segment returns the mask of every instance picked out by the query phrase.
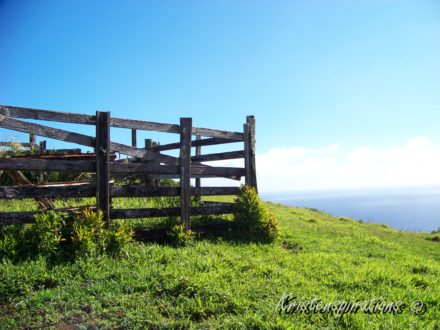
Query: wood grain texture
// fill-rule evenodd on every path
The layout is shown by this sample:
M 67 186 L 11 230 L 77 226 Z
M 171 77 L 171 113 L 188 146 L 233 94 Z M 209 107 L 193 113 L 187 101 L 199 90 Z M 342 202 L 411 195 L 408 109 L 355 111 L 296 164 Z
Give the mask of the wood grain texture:
M 96 121 L 96 117 L 94 116 L 83 114 L 72 113 L 56 111 L 36 109 L 19 107 L 9 106 L 0 106 L 0 115 L 5 115 L 3 116 L 10 117 L 28 119 L 35 119 L 49 121 L 54 121 L 61 122 L 82 124 L 95 125 Z
M 185 232 L 186 231 L 190 230 L 191 225 L 190 221 L 191 209 L 191 193 L 190 189 L 191 169 L 191 152 L 192 118 L 181 118 L 180 121 L 180 168 L 180 198 L 181 220 L 183 224 Z
M 63 160 L 53 160 L 37 159 L 15 158 L 0 158 L 0 170 L 23 170 L 46 171 L 61 171 L 84 172 L 95 172 L 96 168 L 96 161 L 80 160 L 73 161 Z
M 110 159 L 110 113 L 97 111 L 96 114 L 96 145 L 95 149 L 96 153 L 96 197 L 97 209 L 103 211 L 104 219 L 109 227 L 110 221 L 110 189 L 109 185 L 110 173 L 109 165 Z
M 0 127 L 22 132 L 27 132 L 33 134 L 67 142 L 75 143 L 86 146 L 93 147 L 95 146 L 95 138 L 85 135 L 68 131 L 63 130 L 50 127 L 22 121 L 0 115 Z

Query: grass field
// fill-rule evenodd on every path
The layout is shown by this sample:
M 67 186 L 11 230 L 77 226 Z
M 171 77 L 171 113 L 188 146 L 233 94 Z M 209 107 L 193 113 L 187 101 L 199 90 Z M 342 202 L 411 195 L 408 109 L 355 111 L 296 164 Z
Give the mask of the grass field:
M 0 329 L 38 328 L 71 329 L 314 329 L 440 329 L 440 234 L 405 233 L 383 225 L 367 224 L 344 218 L 339 219 L 314 210 L 294 208 L 268 203 L 268 207 L 277 215 L 281 226 L 281 236 L 274 244 L 248 244 L 235 242 L 224 237 L 199 239 L 189 246 L 177 247 L 155 243 L 133 243 L 125 257 L 113 258 L 106 256 L 78 260 L 70 263 L 64 262 L 50 263 L 41 257 L 16 263 L 6 262 L 0 265 Z M 325 303 L 340 301 L 354 302 L 374 299 L 404 303 L 400 314 L 380 313 L 375 314 L 357 313 L 336 316 L 328 313 L 279 313 L 279 302 L 284 293 L 291 293 L 297 303 L 316 297 Z M 421 315 L 411 310 L 413 301 L 423 301 L 427 311 Z M 33 208 L 32 202 L 20 203 L 19 207 L 10 202 L 0 208 L 16 209 Z M 140 202 L 132 200 L 130 206 Z

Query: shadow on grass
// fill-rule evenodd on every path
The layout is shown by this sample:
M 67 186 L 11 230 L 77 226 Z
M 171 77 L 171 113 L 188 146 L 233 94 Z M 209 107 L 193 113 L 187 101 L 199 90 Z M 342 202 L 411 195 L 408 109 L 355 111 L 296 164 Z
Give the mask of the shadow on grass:
M 239 244 L 262 243 L 243 238 L 233 221 L 220 217 L 204 216 L 200 216 L 193 221 L 191 230 L 194 234 L 194 241 L 208 241 L 213 243 L 222 242 L 228 242 L 232 244 Z M 159 227 L 155 228 L 134 228 L 134 239 L 137 241 L 177 247 L 181 246 L 175 242 L 170 234 L 170 227 Z

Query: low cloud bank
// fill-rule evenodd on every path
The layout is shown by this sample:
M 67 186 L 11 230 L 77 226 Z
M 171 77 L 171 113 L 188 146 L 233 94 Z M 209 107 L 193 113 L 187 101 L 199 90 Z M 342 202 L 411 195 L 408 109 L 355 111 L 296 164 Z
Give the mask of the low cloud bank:
M 369 187 L 380 186 L 394 186 L 440 184 L 440 145 L 436 145 L 423 135 L 411 139 L 402 145 L 391 148 L 375 148 L 366 146 L 351 150 L 344 150 L 343 146 L 335 145 L 314 149 L 300 147 L 282 148 L 275 147 L 265 153 L 257 155 L 257 166 L 259 186 L 261 192 L 313 189 Z

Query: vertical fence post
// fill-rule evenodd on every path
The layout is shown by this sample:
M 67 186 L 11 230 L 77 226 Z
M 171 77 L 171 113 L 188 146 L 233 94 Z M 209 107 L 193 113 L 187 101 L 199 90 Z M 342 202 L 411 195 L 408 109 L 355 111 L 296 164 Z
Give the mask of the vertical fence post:
M 147 174 L 145 177 L 145 183 L 147 187 L 153 187 L 154 185 L 154 179 L 152 179 L 150 175 Z M 145 149 L 147 149 L 147 150 L 153 146 L 153 142 L 152 139 L 145 139 Z
M 191 189 L 190 185 L 191 171 L 191 150 L 192 128 L 192 118 L 180 118 L 180 194 L 181 218 L 185 231 L 189 230 L 191 226 L 190 222 L 191 204 Z
M 41 140 L 39 144 L 40 154 L 45 154 L 46 152 L 46 140 L 43 140 L 42 142 Z
M 36 136 L 34 134 L 30 133 L 29 135 L 29 139 L 30 147 L 33 148 L 35 146 L 36 142 Z
M 110 195 L 109 182 L 110 176 L 109 172 L 110 150 L 110 112 L 102 112 L 96 111 L 96 145 L 95 149 L 96 155 L 96 197 L 97 209 L 102 211 L 104 215 L 104 219 L 109 227 L 110 223 Z
M 137 133 L 136 129 L 131 129 L 132 146 L 132 147 L 136 147 L 137 145 Z
M 155 187 L 159 187 L 160 185 L 160 178 L 157 178 L 153 180 L 153 186 Z M 152 142 L 152 147 L 156 147 L 160 145 L 160 143 L 155 141 Z M 156 161 L 156 163 L 160 164 L 160 163 Z
M 256 140 L 255 133 L 255 120 L 254 116 L 247 116 L 246 120 L 246 124 L 244 124 L 244 137 L 245 157 L 246 179 L 245 181 L 246 185 L 253 187 L 258 193 L 257 183 L 256 170 L 255 147 Z
M 201 146 L 196 146 L 195 151 L 195 155 L 197 156 L 201 156 Z M 196 188 L 201 188 L 201 180 L 200 178 L 196 178 L 195 180 L 195 184 Z M 201 140 L 201 136 L 199 135 L 197 135 L 196 138 L 197 141 Z M 196 195 L 197 200 L 199 201 L 201 200 L 201 196 L 200 195 Z

